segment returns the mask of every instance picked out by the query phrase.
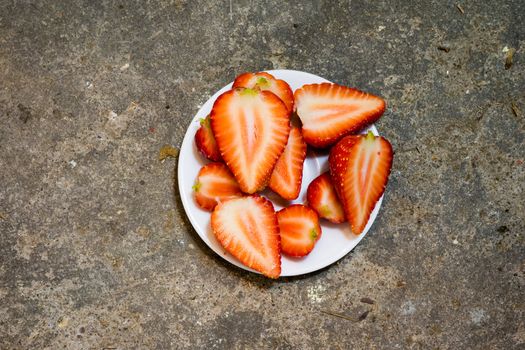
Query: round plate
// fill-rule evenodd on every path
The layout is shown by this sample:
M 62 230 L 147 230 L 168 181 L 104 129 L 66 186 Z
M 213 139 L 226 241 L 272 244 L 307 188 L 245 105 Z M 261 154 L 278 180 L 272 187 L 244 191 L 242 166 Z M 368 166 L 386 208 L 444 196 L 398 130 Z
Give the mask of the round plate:
M 214 102 L 218 96 L 232 87 L 232 82 L 218 91 L 202 106 L 193 119 L 188 128 L 183 141 L 179 156 L 178 175 L 179 191 L 186 214 L 196 231 L 205 243 L 215 252 L 230 263 L 249 271 L 256 272 L 240 263 L 236 258 L 227 253 L 214 237 L 210 223 L 210 212 L 200 209 L 194 200 L 192 188 L 200 168 L 208 162 L 199 152 L 194 141 L 194 135 L 200 126 L 199 119 L 204 118 L 210 113 Z M 382 196 L 377 203 L 363 232 L 358 236 L 352 234 L 348 223 L 338 224 L 333 224 L 323 219 L 321 220 L 322 234 L 311 253 L 305 257 L 299 259 L 282 256 L 282 271 L 281 276 L 293 276 L 313 272 L 323 268 L 339 260 L 354 248 L 366 234 L 375 220 L 383 199 Z M 261 193 L 273 202 L 276 211 L 292 203 L 306 203 L 306 190 L 311 181 L 328 169 L 328 151 L 315 153 L 309 148 L 304 165 L 301 191 L 297 200 L 287 202 L 268 190 Z M 306 72 L 287 70 L 271 70 L 267 72 L 279 79 L 285 80 L 294 91 L 305 84 L 328 82 L 328 80 Z M 369 129 L 378 136 L 376 128 L 372 125 Z

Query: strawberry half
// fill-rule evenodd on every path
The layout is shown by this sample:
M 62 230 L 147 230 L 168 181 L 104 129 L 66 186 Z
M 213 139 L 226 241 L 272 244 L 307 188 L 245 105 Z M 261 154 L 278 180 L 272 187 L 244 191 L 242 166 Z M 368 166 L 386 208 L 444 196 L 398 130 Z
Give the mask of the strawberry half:
M 211 126 L 222 157 L 234 175 L 239 184 L 242 191 L 251 194 L 264 189 L 268 182 L 276 162 L 286 146 L 290 129 L 289 115 L 284 104 L 277 96 L 270 92 L 246 88 L 237 88 L 221 94 L 214 103 L 211 113 Z
M 306 157 L 307 146 L 303 139 L 301 132 L 299 128 L 292 127 L 285 150 L 281 155 L 277 162 L 270 178 L 269 187 L 283 198 L 288 200 L 292 200 L 297 198 L 299 194 L 301 186 L 304 161 Z
M 329 158 L 330 172 L 334 186 L 344 207 L 346 217 L 350 223 L 353 233 L 358 234 L 362 233 L 374 208 L 376 203 L 383 194 L 388 181 L 393 159 L 393 150 L 389 141 L 379 136 L 375 137 L 371 131 L 367 134 L 356 136 L 351 135 L 344 138 L 332 148 Z
M 271 278 L 278 278 L 281 272 L 280 238 L 277 217 L 271 202 L 263 197 L 255 195 L 230 200 L 219 204 L 212 213 L 211 224 L 214 235 L 225 250 L 235 257 L 243 264 Z
M 319 218 L 316 212 L 307 206 L 299 204 L 295 204 L 278 211 L 277 216 L 280 230 L 282 253 L 296 257 L 303 257 L 310 253 L 321 236 L 322 232 L 319 222 Z
M 197 131 L 195 135 L 195 139 L 196 145 L 201 154 L 205 157 L 213 161 L 221 161 L 222 158 L 220 153 L 215 139 L 211 127 L 209 114 L 207 117 L 200 120 L 201 127 Z
M 243 196 L 243 195 L 237 182 L 226 165 L 222 163 L 209 163 L 201 168 L 199 172 L 194 186 L 193 187 L 195 199 L 198 205 L 203 209 L 210 211 L 212 211 L 218 203 L 230 199 Z
M 325 172 L 313 180 L 309 185 L 307 191 L 307 197 L 308 205 L 318 213 L 319 217 L 326 219 L 334 223 L 341 223 L 346 221 L 343 208 L 334 188 L 329 172 Z
M 289 113 L 293 112 L 294 100 L 293 93 L 289 85 L 283 80 L 277 79 L 269 73 L 263 72 L 256 73 L 243 73 L 236 78 L 233 84 L 233 88 L 243 87 L 246 88 L 256 88 L 269 91 L 273 93 L 283 101 Z
M 385 101 L 379 97 L 351 88 L 330 83 L 304 85 L 294 93 L 296 111 L 303 124 L 303 136 L 307 144 L 320 148 L 328 147 L 345 135 L 358 131 L 377 120 L 383 113 L 385 109 Z

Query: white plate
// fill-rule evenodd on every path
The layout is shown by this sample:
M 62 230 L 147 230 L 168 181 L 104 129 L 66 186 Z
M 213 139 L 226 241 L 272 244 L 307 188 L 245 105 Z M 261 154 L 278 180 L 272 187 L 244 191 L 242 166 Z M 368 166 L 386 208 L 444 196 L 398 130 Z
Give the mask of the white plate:
M 216 240 L 210 227 L 210 212 L 201 209 L 196 205 L 193 195 L 192 188 L 200 168 L 208 162 L 198 151 L 194 141 L 194 136 L 200 125 L 199 119 L 204 118 L 210 113 L 214 102 L 219 95 L 232 88 L 231 82 L 217 92 L 200 108 L 187 129 L 179 154 L 178 176 L 179 190 L 184 208 L 189 219 L 196 231 L 205 243 L 220 256 L 229 262 L 248 271 L 256 272 L 242 264 L 234 257 L 227 253 Z M 338 224 L 333 224 L 321 219 L 322 235 L 311 253 L 307 256 L 299 259 L 282 256 L 282 271 L 281 276 L 292 276 L 304 274 L 319 270 L 335 262 L 343 257 L 355 247 L 366 234 L 375 220 L 383 199 L 382 196 L 377 203 L 362 234 L 355 236 L 351 231 L 348 223 Z M 316 153 L 309 149 L 304 165 L 302 187 L 298 199 L 290 202 L 283 200 L 277 195 L 268 190 L 262 193 L 273 202 L 276 211 L 291 203 L 305 203 L 308 184 L 316 177 L 328 169 L 328 152 Z M 291 87 L 293 91 L 305 84 L 328 82 L 328 80 L 306 72 L 287 70 L 272 70 L 267 71 L 277 78 L 285 80 Z M 369 129 L 376 135 L 378 135 L 376 128 L 372 125 Z

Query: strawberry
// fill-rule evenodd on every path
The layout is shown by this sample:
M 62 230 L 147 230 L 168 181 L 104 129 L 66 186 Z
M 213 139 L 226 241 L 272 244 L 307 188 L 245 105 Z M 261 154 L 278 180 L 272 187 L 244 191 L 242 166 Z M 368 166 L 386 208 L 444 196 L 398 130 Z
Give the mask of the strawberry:
M 329 156 L 330 173 L 336 190 L 343 205 L 346 217 L 350 223 L 353 233 L 358 234 L 362 233 L 374 208 L 376 203 L 383 194 L 388 181 L 393 159 L 393 152 L 391 144 L 384 138 L 379 136 L 375 137 L 371 131 L 367 134 L 356 136 L 351 135 L 344 138 L 333 147 Z
M 196 145 L 201 154 L 205 157 L 213 161 L 221 161 L 222 159 L 221 155 L 218 148 L 215 138 L 211 129 L 210 120 L 209 114 L 207 117 L 200 120 L 201 127 L 197 131 L 195 135 L 195 139 Z
M 320 148 L 328 147 L 345 135 L 356 132 L 379 119 L 385 109 L 385 101 L 379 97 L 351 88 L 329 83 L 304 85 L 294 93 L 296 111 L 303 124 L 303 136 L 307 144 Z
M 210 211 L 212 211 L 219 202 L 234 198 L 243 196 L 238 184 L 226 165 L 222 163 L 214 162 L 215 163 L 210 163 L 202 167 L 199 172 L 194 186 L 193 187 L 195 199 L 198 205 L 203 209 Z
M 268 182 L 276 162 L 283 151 L 287 143 L 290 127 L 289 115 L 284 104 L 277 96 L 270 92 L 247 88 L 238 88 L 228 91 L 219 96 L 213 106 L 211 113 L 211 126 L 222 157 L 238 182 L 242 191 L 251 194 L 264 189 Z
M 341 223 L 346 221 L 343 208 L 334 188 L 332 182 L 329 172 L 325 172 L 312 181 L 309 185 L 307 191 L 307 197 L 308 205 L 318 213 L 319 217 L 326 219 L 334 223 Z
M 282 253 L 296 257 L 301 257 L 305 256 L 311 252 L 315 244 L 319 239 L 322 233 L 319 222 L 319 218 L 316 212 L 307 206 L 299 204 L 294 204 L 277 212 L 277 216 L 279 224 L 282 248 Z
M 214 235 L 225 250 L 235 257 L 243 264 L 271 278 L 279 277 L 281 270 L 280 238 L 277 217 L 271 202 L 263 197 L 255 195 L 229 200 L 218 205 L 213 212 L 211 218 L 211 224 Z
M 307 146 L 303 139 L 299 128 L 292 127 L 285 150 L 281 155 L 276 164 L 272 173 L 269 184 L 270 189 L 271 189 L 285 199 L 290 200 L 296 199 L 298 197 L 301 187 L 304 161 L 306 157 L 306 152 Z
M 294 100 L 293 93 L 289 85 L 283 80 L 277 79 L 269 73 L 263 72 L 256 73 L 243 73 L 236 78 L 233 84 L 233 88 L 243 87 L 248 88 L 256 88 L 269 91 L 273 93 L 283 101 L 289 113 L 293 112 Z

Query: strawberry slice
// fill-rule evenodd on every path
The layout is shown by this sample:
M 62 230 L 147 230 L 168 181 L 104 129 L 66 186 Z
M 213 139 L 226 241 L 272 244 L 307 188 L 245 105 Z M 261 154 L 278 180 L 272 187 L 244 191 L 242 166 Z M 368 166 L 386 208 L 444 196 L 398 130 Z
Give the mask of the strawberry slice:
M 345 135 L 356 132 L 379 119 L 385 109 L 385 101 L 379 97 L 351 88 L 329 83 L 305 85 L 296 91 L 294 96 L 296 107 L 296 111 L 303 124 L 303 136 L 307 144 L 320 148 L 328 147 Z
M 282 251 L 285 254 L 296 257 L 303 257 L 310 253 L 319 239 L 322 233 L 319 222 L 319 218 L 316 212 L 307 206 L 299 204 L 295 204 L 278 211 L 277 215 L 280 231 Z
M 376 137 L 371 131 L 367 134 L 356 136 L 351 135 L 344 138 L 332 148 L 329 158 L 330 172 L 334 186 L 344 207 L 345 215 L 350 223 L 353 233 L 358 234 L 362 233 L 374 208 L 376 203 L 383 194 L 388 181 L 393 159 L 393 150 L 389 141 L 380 136 Z
M 281 155 L 277 162 L 270 178 L 269 187 L 283 198 L 288 200 L 292 200 L 297 198 L 299 194 L 301 186 L 304 161 L 306 157 L 306 152 L 307 146 L 303 139 L 301 132 L 299 128 L 292 127 L 285 150 Z
M 194 186 L 193 187 L 195 199 L 198 205 L 203 209 L 210 211 L 212 211 L 218 203 L 229 199 L 243 196 L 243 195 L 237 182 L 228 168 L 225 164 L 216 162 L 214 163 L 210 163 L 202 167 L 199 172 Z
M 313 180 L 309 185 L 307 191 L 307 197 L 308 205 L 318 213 L 319 217 L 326 219 L 334 223 L 341 223 L 346 221 L 343 208 L 334 188 L 332 182 L 329 172 L 325 172 Z
M 290 113 L 293 111 L 294 101 L 293 93 L 289 85 L 283 80 L 277 79 L 269 73 L 263 72 L 256 73 L 243 73 L 236 78 L 233 84 L 233 88 L 243 87 L 246 88 L 256 88 L 269 91 L 273 93 L 281 99 L 285 104 L 287 109 Z
M 225 250 L 235 257 L 243 264 L 271 278 L 279 277 L 281 270 L 280 238 L 277 217 L 271 202 L 263 197 L 254 195 L 230 200 L 219 204 L 212 213 L 211 224 L 214 235 Z
M 288 138 L 290 127 L 289 115 L 284 104 L 277 96 L 270 92 L 247 88 L 237 88 L 221 94 L 214 103 L 211 114 L 211 126 L 222 157 L 234 175 L 239 184 L 242 191 L 251 194 L 264 189 L 268 182 L 276 162 L 285 148 Z
M 201 127 L 197 131 L 195 135 L 195 139 L 196 145 L 201 154 L 205 157 L 213 161 L 221 161 L 222 158 L 220 153 L 215 139 L 211 127 L 209 114 L 207 117 L 200 120 Z

